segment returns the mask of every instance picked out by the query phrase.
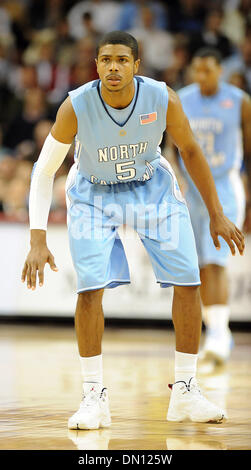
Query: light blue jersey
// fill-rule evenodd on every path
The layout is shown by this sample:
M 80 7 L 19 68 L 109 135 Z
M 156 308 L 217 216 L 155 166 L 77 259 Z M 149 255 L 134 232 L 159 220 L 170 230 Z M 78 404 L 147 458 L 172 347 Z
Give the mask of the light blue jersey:
M 130 282 L 130 274 L 125 252 L 118 233 L 119 227 L 123 225 L 129 226 L 137 232 L 150 258 L 157 282 L 163 287 L 200 284 L 198 261 L 193 233 L 187 205 L 180 192 L 177 181 L 170 165 L 160 154 L 159 144 L 166 126 L 166 115 L 168 103 L 168 92 L 165 84 L 145 77 L 135 77 L 135 96 L 127 108 L 115 109 L 109 106 L 102 100 L 99 79 L 89 83 L 69 93 L 77 117 L 78 127 L 76 142 L 75 161 L 68 176 L 66 185 L 67 205 L 67 220 L 71 254 L 78 278 L 78 293 L 103 288 L 113 288 Z
M 90 182 L 105 185 L 135 181 L 146 181 L 151 178 L 159 162 L 160 156 L 159 146 L 166 126 L 166 115 L 168 104 L 168 91 L 164 82 L 159 82 L 149 78 L 136 76 L 134 80 L 135 86 L 135 95 L 131 103 L 127 108 L 119 110 L 113 109 L 104 102 L 101 95 L 101 81 L 97 80 L 85 84 L 69 93 L 74 110 L 77 118 L 78 128 L 75 145 L 75 156 L 80 174 Z
M 201 147 L 210 167 L 215 183 L 218 195 L 225 214 L 231 221 L 241 228 L 243 222 L 245 203 L 245 196 L 242 182 L 240 176 L 240 171 L 243 159 L 241 132 L 241 107 L 244 94 L 243 91 L 229 84 L 221 82 L 217 94 L 210 96 L 203 96 L 197 84 L 190 85 L 178 91 L 184 111 L 188 118 L 195 137 Z M 181 164 L 187 184 L 186 198 L 188 205 L 194 231 L 200 266 L 211 264 L 226 265 L 230 251 L 226 242 L 221 239 L 221 250 L 217 251 L 212 241 L 209 229 L 209 216 L 205 205 L 199 192 L 185 168 L 182 159 Z
M 219 86 L 219 90 L 215 95 L 209 96 L 202 95 L 197 84 L 193 84 L 179 90 L 178 94 L 181 100 L 184 111 L 189 120 L 193 132 L 206 157 L 212 173 L 215 178 L 223 176 L 233 168 L 239 170 L 241 166 L 243 157 L 241 138 L 241 105 L 244 94 L 242 90 L 229 84 L 222 82 Z

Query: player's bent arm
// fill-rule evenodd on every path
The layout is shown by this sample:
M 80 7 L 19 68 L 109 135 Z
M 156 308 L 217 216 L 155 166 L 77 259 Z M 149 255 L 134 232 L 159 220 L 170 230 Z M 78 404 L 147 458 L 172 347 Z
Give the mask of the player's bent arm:
M 244 250 L 244 238 L 242 232 L 224 215 L 223 210 L 218 197 L 213 177 L 206 159 L 200 147 L 196 141 L 193 134 L 188 120 L 184 112 L 179 98 L 175 92 L 168 87 L 169 95 L 168 107 L 166 121 L 166 130 L 171 136 L 180 153 L 188 172 L 198 189 L 207 207 L 210 218 L 210 225 L 211 235 L 216 247 L 220 249 L 220 244 L 218 238 L 219 234 L 223 237 L 230 247 L 232 254 L 236 254 L 233 240 L 237 246 L 240 253 L 242 254 Z
M 57 140 L 62 143 L 71 144 L 74 138 L 77 133 L 77 120 L 75 112 L 74 112 L 70 97 L 68 97 L 61 105 L 58 110 L 55 123 L 52 127 L 51 132 L 52 136 Z
M 169 88 L 169 96 L 167 116 L 167 131 L 171 136 L 173 141 L 177 147 L 188 171 L 195 184 L 200 192 L 207 207 L 209 214 L 222 213 L 222 207 L 218 198 L 213 178 L 208 164 L 199 145 L 196 141 L 193 134 L 188 120 L 183 110 L 182 105 L 178 96 L 174 91 Z
M 180 165 L 180 161 L 178 155 L 176 146 L 174 145 L 170 136 L 166 133 L 164 145 L 164 149 L 162 150 L 162 154 L 164 158 L 166 158 L 169 163 L 170 163 L 172 168 L 174 172 L 181 191 L 184 196 L 185 194 L 187 185 L 181 170 Z
M 44 279 L 43 275 L 44 265 L 48 262 L 53 270 L 57 270 L 53 256 L 47 247 L 46 240 L 46 233 L 48 217 L 52 198 L 54 176 L 56 172 L 61 165 L 67 154 L 73 139 L 77 132 L 77 120 L 69 98 L 68 97 L 60 107 L 57 114 L 56 121 L 45 141 L 37 162 L 34 168 L 31 181 L 29 201 L 29 213 L 31 236 L 31 249 L 26 259 L 22 274 L 22 282 L 27 278 L 27 287 L 34 289 L 36 286 L 36 275 L 38 270 L 39 284 L 42 285 Z

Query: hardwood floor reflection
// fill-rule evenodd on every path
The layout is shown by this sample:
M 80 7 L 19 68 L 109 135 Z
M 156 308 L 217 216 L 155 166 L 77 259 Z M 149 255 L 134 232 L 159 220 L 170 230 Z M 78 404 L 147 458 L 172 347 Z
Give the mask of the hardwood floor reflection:
M 89 431 L 71 431 L 67 429 L 67 418 L 78 408 L 81 395 L 81 380 L 77 347 L 73 326 L 1 325 L 0 330 L 0 428 L 1 434 L 0 449 L 27 449 L 130 450 L 156 450 L 200 449 L 204 450 L 251 449 L 251 408 L 249 394 L 251 382 L 250 360 L 251 346 L 251 333 L 234 333 L 235 345 L 231 360 L 225 368 L 212 369 L 207 365 L 200 365 L 199 370 L 200 385 L 207 397 L 227 409 L 229 420 L 221 424 L 171 423 L 166 421 L 169 396 L 168 384 L 173 382 L 174 350 L 174 336 L 171 330 L 117 329 L 106 329 L 103 340 L 104 384 L 108 387 L 112 417 L 112 426 L 108 429 Z

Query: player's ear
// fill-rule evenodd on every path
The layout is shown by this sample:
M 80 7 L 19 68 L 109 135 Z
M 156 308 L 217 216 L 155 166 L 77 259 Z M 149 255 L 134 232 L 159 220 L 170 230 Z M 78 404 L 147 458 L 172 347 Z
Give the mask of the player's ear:
M 98 73 L 98 60 L 99 59 L 95 58 L 96 68 Z
M 140 63 L 140 59 L 137 59 L 134 63 L 134 73 L 135 75 L 138 71 Z

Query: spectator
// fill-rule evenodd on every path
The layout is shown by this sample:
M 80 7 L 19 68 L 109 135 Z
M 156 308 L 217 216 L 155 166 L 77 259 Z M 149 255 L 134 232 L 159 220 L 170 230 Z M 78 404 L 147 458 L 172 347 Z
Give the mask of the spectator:
M 0 211 L 4 211 L 4 202 L 5 194 L 6 194 L 9 183 L 14 176 L 16 168 L 16 163 L 12 156 L 7 153 L 1 157 L 0 162 Z
M 38 84 L 45 92 L 49 91 L 53 88 L 53 84 L 55 69 L 54 59 L 55 45 L 56 37 L 55 32 L 49 29 L 45 29 L 36 35 L 35 43 L 35 47 L 37 47 L 37 53 L 38 53 L 36 66 L 38 79 Z
M 181 88 L 187 84 L 187 74 L 189 59 L 188 39 L 185 35 L 181 34 L 174 35 L 173 61 L 173 64 L 169 67 L 164 70 L 162 76 L 162 80 L 166 82 L 169 86 L 175 90 L 177 90 Z
M 77 40 L 83 38 L 88 32 L 86 26 L 82 20 L 84 13 L 89 13 L 92 15 L 94 27 L 98 32 L 103 34 L 109 31 L 116 29 L 117 19 L 119 14 L 120 8 L 120 4 L 114 1 L 102 0 L 89 0 L 85 1 L 81 1 L 75 4 L 70 10 L 67 15 L 70 31 L 72 37 Z
M 34 145 L 34 149 L 33 154 L 31 160 L 33 162 L 37 161 L 38 158 L 45 140 L 50 131 L 54 121 L 48 120 L 42 120 L 38 122 L 34 128 L 33 137 Z M 56 174 L 56 177 L 67 174 L 70 168 L 73 163 L 73 156 L 74 144 L 68 153 L 66 158 Z
M 5 156 L 5 155 L 13 153 L 11 151 L 11 150 L 3 145 L 3 131 L 1 125 L 0 127 L 0 162 Z
M 19 221 L 23 221 L 28 222 L 27 199 L 27 195 L 29 186 L 21 178 L 15 177 L 9 182 L 6 188 L 2 202 L 3 210 L 6 215 L 9 219 L 14 219 Z
M 60 0 L 29 0 L 29 17 L 30 25 L 33 30 L 41 30 L 45 28 L 56 28 L 57 25 L 61 18 L 65 16 L 66 11 L 65 10 L 65 6 L 68 2 Z
M 44 141 L 51 130 L 53 124 L 53 120 L 41 120 L 35 125 L 33 135 L 35 144 L 36 152 L 36 156 L 35 161 L 38 157 L 44 143 Z
M 22 180 L 25 184 L 29 191 L 30 180 L 33 164 L 30 162 L 26 160 L 23 161 L 21 161 L 17 162 L 15 174 L 15 178 Z
M 31 140 L 24 140 L 18 144 L 17 145 L 14 150 L 15 159 L 17 160 L 28 161 L 33 161 L 33 158 L 35 146 L 34 142 Z
M 246 31 L 246 22 L 251 19 L 251 0 L 237 0 L 237 8 L 233 8 L 232 2 L 226 2 L 223 21 L 222 20 L 221 29 L 222 33 L 226 35 L 230 41 L 232 41 L 236 46 L 240 46 L 243 41 L 245 37 Z
M 10 16 L 6 8 L 5 2 L 2 0 L 0 0 L 0 30 L 1 34 L 3 37 L 7 37 L 10 36 L 11 32 L 11 21 Z
M 7 81 L 10 70 L 10 62 L 9 64 L 7 49 L 10 42 L 8 39 L 6 42 L 6 38 L 4 36 L 0 36 L 0 86 L 6 83 Z
M 75 55 L 75 59 L 72 72 L 71 83 L 71 89 L 81 85 L 86 82 L 99 78 L 96 69 L 96 65 L 94 60 L 95 56 L 95 44 L 92 38 L 88 36 L 88 37 L 83 38 L 76 43 Z
M 5 3 L 5 6 L 9 14 L 10 20 L 10 30 L 15 42 L 17 54 L 17 60 L 19 61 L 22 53 L 29 43 L 30 38 L 29 37 L 28 21 L 27 14 L 27 5 L 23 2 L 13 0 Z
M 33 33 L 33 38 L 29 46 L 25 51 L 23 56 L 23 60 L 25 64 L 35 67 L 37 76 L 37 80 L 38 86 L 42 88 L 46 93 L 53 88 L 54 70 L 54 64 L 56 36 L 56 32 L 50 29 L 45 29 L 38 32 Z
M 29 89 L 34 88 L 38 86 L 38 81 L 36 68 L 34 65 L 27 63 L 28 64 L 23 63 L 19 68 L 16 74 L 16 79 L 15 94 L 19 99 L 23 99 L 25 92 Z
M 76 42 L 75 58 L 78 63 L 87 65 L 92 61 L 94 61 L 95 53 L 95 43 L 91 37 L 87 36 Z
M 173 40 L 171 35 L 166 31 L 156 28 L 155 23 L 155 16 L 153 10 L 149 7 L 143 6 L 140 11 L 141 13 L 142 27 L 127 31 L 134 36 L 141 44 L 143 53 L 142 56 L 143 63 L 146 70 L 146 74 L 151 76 L 153 78 L 159 78 L 161 73 L 165 68 L 173 65 Z
M 67 54 L 65 53 L 74 54 L 74 50 L 75 42 L 73 38 L 71 36 L 69 32 L 69 25 L 66 17 L 62 17 L 59 21 L 56 26 L 56 35 L 55 42 L 56 40 L 55 49 L 55 55 L 56 59 L 62 55 L 63 55 Z
M 24 57 L 24 61 L 31 66 L 34 65 L 36 72 L 38 86 L 46 92 L 48 102 L 56 106 L 64 98 L 66 93 L 69 88 L 72 64 L 74 56 L 73 42 L 64 36 L 62 43 L 60 45 L 60 36 L 58 37 L 55 30 L 45 29 L 44 30 L 35 34 L 32 42 L 25 52 Z
M 95 78 L 97 78 L 97 75 L 93 65 L 89 64 L 88 66 L 85 64 L 80 64 L 76 62 L 77 63 L 73 66 L 71 78 L 71 89 L 74 89 Z
M 16 162 L 12 155 L 8 153 L 7 153 L 1 158 L 0 163 L 0 179 L 2 183 L 4 181 L 8 183 L 13 177 L 15 173 L 16 169 Z
M 102 35 L 102 34 L 97 31 L 94 25 L 93 20 L 92 14 L 89 12 L 85 12 L 83 15 L 82 20 L 85 32 L 85 37 L 89 37 L 93 42 L 96 46 L 97 45 Z
M 235 56 L 231 57 L 223 62 L 222 67 L 223 65 L 223 79 L 228 82 L 230 78 L 233 73 L 238 72 L 243 74 L 245 78 L 245 82 L 247 83 L 247 92 L 251 94 L 251 41 L 249 36 L 247 35 L 244 40 L 238 52 Z
M 212 47 L 217 49 L 222 55 L 223 59 L 229 56 L 234 53 L 234 49 L 233 45 L 229 39 L 225 35 L 221 33 L 221 26 L 223 18 L 223 10 L 219 9 L 212 9 L 206 16 L 204 28 L 199 32 L 195 33 L 191 35 L 190 44 L 190 51 L 191 57 L 195 54 L 197 50 L 203 47 Z
M 12 35 L 6 36 L 1 34 L 1 29 L 0 32 L 0 87 L 3 85 L 8 85 L 9 89 L 11 89 L 13 83 L 15 83 L 15 76 L 17 65 L 15 61 L 15 48 L 14 39 Z
M 25 140 L 33 140 L 33 131 L 34 127 L 38 121 L 44 118 L 49 117 L 49 110 L 46 101 L 44 92 L 38 88 L 32 88 L 25 93 L 23 107 L 21 111 L 13 120 L 10 124 L 4 137 L 3 144 L 12 149 L 13 149 L 20 143 Z
M 23 160 L 34 163 L 37 160 L 43 145 L 45 139 L 50 131 L 53 124 L 52 120 L 46 120 L 41 119 L 34 127 L 32 140 L 25 140 L 18 144 L 15 148 L 16 159 Z
M 125 1 L 121 6 L 121 10 L 119 18 L 115 29 L 122 30 L 129 30 L 133 29 L 142 28 L 143 26 L 141 15 L 141 8 L 146 7 L 150 8 L 154 13 L 154 24 L 153 26 L 157 29 L 161 29 L 166 30 L 168 25 L 166 14 L 166 11 L 163 4 L 158 1 L 136 0 L 132 0 L 130 1 Z
M 179 32 L 193 34 L 191 33 L 199 32 L 202 30 L 205 17 L 206 13 L 206 8 L 205 3 L 200 0 L 169 0 L 167 6 L 168 4 L 169 31 L 175 33 Z

